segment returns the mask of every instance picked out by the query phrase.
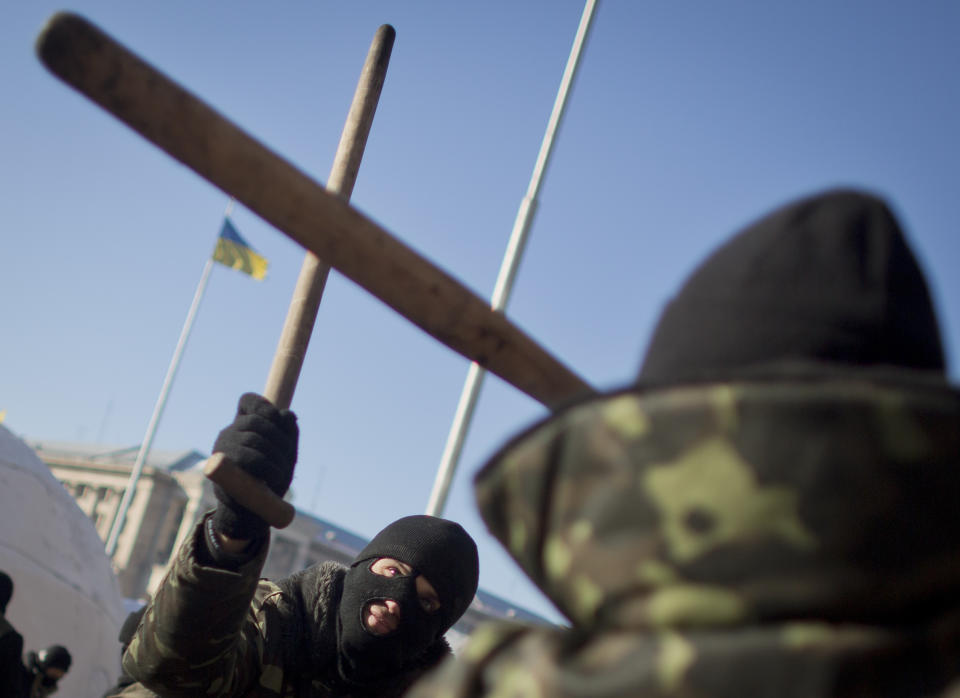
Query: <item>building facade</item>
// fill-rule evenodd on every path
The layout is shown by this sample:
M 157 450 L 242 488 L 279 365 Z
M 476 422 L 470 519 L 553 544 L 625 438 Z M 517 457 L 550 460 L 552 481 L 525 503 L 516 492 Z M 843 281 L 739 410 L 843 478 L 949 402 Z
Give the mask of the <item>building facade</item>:
M 165 573 L 176 550 L 204 514 L 216 505 L 211 483 L 202 473 L 206 455 L 194 450 L 177 452 L 153 450 L 144 465 L 120 532 L 112 559 L 123 596 L 132 602 L 145 600 L 153 593 Z M 92 519 L 101 538 L 106 541 L 116 518 L 139 448 L 113 449 L 87 444 L 26 440 L 73 497 L 83 512 Z M 332 560 L 348 564 L 367 543 L 367 539 L 298 509 L 294 520 L 287 528 L 273 531 L 269 553 L 262 573 L 265 578 L 280 578 L 320 561 Z M 486 620 L 507 618 L 536 623 L 546 623 L 543 619 L 496 596 L 481 590 L 464 616 L 450 632 L 448 638 L 455 649 L 477 624 Z

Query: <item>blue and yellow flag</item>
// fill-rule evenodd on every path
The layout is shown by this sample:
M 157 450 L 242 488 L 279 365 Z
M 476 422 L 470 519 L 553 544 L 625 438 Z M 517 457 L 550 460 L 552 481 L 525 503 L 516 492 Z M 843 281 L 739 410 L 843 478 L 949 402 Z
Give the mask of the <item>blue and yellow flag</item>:
M 262 280 L 266 274 L 268 261 L 252 249 L 248 243 L 242 238 L 230 222 L 229 218 L 225 218 L 216 245 L 213 255 L 214 260 L 232 268 L 247 274 L 258 280 Z

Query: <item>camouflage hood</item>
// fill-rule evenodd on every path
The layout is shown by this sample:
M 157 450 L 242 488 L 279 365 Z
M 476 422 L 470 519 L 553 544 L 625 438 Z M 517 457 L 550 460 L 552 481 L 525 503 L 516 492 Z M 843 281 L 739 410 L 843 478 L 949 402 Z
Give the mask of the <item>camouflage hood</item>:
M 573 406 L 526 431 L 501 450 L 476 476 L 478 504 L 488 526 L 532 579 L 579 628 L 712 628 L 807 620 L 891 626 L 932 624 L 960 605 L 960 461 L 960 394 L 940 380 L 903 382 L 822 376 L 617 392 Z
M 892 211 L 881 199 L 859 191 L 833 190 L 787 204 L 760 218 L 715 249 L 672 297 L 654 330 L 635 389 L 589 401 L 536 426 L 504 449 L 478 477 L 479 496 L 486 520 L 520 563 L 575 624 L 638 628 L 703 627 L 815 618 L 821 621 L 891 625 L 935 619 L 960 598 L 960 498 L 960 399 L 947 382 L 938 325 L 924 276 Z

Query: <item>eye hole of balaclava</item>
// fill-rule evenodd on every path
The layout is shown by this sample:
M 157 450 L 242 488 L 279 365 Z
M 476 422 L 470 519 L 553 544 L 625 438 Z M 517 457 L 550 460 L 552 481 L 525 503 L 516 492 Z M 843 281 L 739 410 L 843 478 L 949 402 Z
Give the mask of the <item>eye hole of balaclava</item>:
M 369 682 L 400 671 L 408 662 L 419 655 L 442 635 L 442 616 L 438 613 L 428 613 L 422 608 L 416 587 L 417 570 L 408 575 L 389 577 L 374 573 L 370 568 L 377 558 L 357 561 L 346 573 L 338 614 L 338 646 L 340 671 L 344 678 L 357 682 Z M 400 620 L 397 629 L 385 635 L 377 635 L 366 626 L 365 617 L 368 604 L 392 598 L 400 607 Z

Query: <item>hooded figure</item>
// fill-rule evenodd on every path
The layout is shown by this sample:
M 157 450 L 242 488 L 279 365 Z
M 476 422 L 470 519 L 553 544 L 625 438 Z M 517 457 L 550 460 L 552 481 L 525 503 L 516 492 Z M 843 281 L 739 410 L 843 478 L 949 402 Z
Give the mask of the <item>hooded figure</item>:
M 430 516 L 416 515 L 400 519 L 382 530 L 359 554 L 345 575 L 342 594 L 337 614 L 339 673 L 346 678 L 367 681 L 395 674 L 424 655 L 442 657 L 451 653 L 443 634 L 466 612 L 476 592 L 478 580 L 478 557 L 475 543 L 458 524 Z M 407 564 L 413 570 L 408 574 L 385 575 L 375 564 L 381 560 L 392 560 Z M 371 612 L 386 625 L 387 632 L 376 632 L 376 624 L 370 620 Z M 424 598 L 421 576 L 435 596 L 432 602 L 429 594 Z M 388 599 L 395 601 L 397 613 L 393 613 L 394 605 L 382 602 Z M 396 628 L 390 621 L 392 614 L 397 616 Z M 383 607 L 382 613 L 374 609 L 374 605 Z
M 475 595 L 478 579 L 477 545 L 462 527 L 452 521 L 426 516 L 404 517 L 381 530 L 349 568 L 330 560 L 275 582 L 257 579 L 268 554 L 269 525 L 217 487 L 218 507 L 204 518 L 180 548 L 171 567 L 150 602 L 123 658 L 123 669 L 138 682 L 124 690 L 123 695 L 185 695 L 218 698 L 248 696 L 267 697 L 400 696 L 411 683 L 451 653 L 443 634 L 459 619 Z M 297 456 L 299 432 L 295 415 L 250 392 L 241 397 L 235 420 L 218 435 L 213 449 L 283 497 L 292 479 Z
M 475 542 L 459 524 L 432 516 L 409 516 L 388 525 L 363 550 L 349 568 L 333 561 L 323 562 L 276 582 L 256 578 L 266 558 L 266 544 L 260 545 L 256 556 L 231 570 L 219 567 L 206 548 L 205 523 L 201 523 L 195 535 L 181 548 L 169 574 L 156 593 L 124 657 L 124 669 L 139 681 L 122 695 L 150 695 L 147 688 L 161 695 L 312 697 L 345 696 L 399 696 L 423 674 L 452 653 L 443 634 L 459 619 L 477 593 L 478 559 Z
M 26 698 L 45 698 L 58 690 L 58 682 L 68 671 L 72 662 L 72 658 L 68 650 L 60 645 L 54 645 L 37 652 L 29 652 L 27 666 L 29 677 Z
M 635 386 L 571 405 L 513 439 L 482 468 L 475 481 L 480 511 L 494 535 L 573 624 L 568 630 L 495 625 L 476 630 L 460 658 L 418 685 L 410 696 L 659 696 L 816 698 L 831 696 L 960 696 L 960 393 L 947 383 L 939 333 L 926 283 L 895 219 L 882 201 L 855 191 L 833 191 L 786 206 L 748 227 L 706 258 L 670 302 L 657 325 Z

